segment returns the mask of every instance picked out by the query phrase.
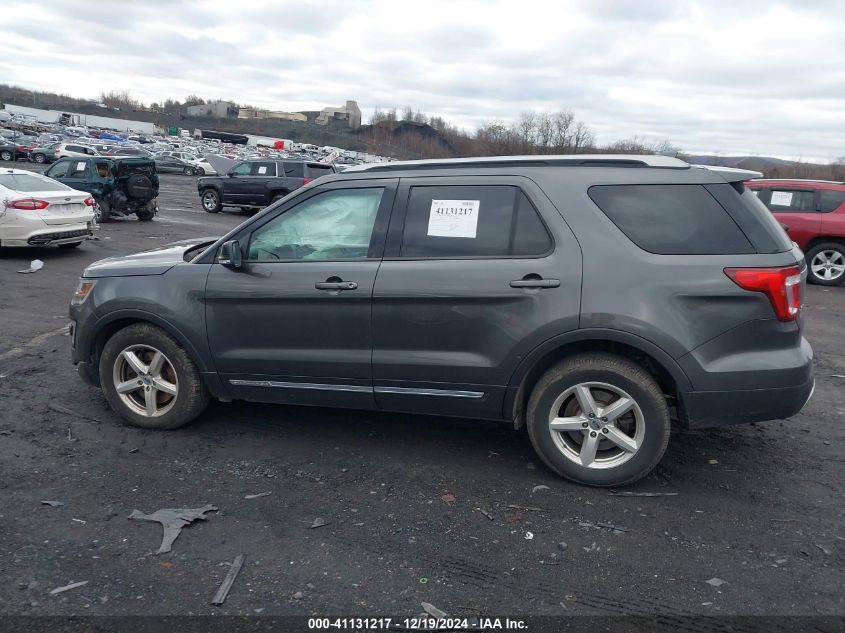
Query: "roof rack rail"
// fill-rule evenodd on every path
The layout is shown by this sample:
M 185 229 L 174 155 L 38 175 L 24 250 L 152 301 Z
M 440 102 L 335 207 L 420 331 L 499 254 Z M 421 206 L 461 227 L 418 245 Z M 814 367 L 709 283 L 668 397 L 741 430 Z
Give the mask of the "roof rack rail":
M 579 166 L 602 167 L 654 167 L 680 169 L 688 169 L 691 165 L 677 158 L 660 155 L 596 154 L 573 154 L 571 155 L 542 155 L 474 157 L 443 159 L 435 159 L 366 164 L 349 167 L 345 172 L 427 169 L 444 169 L 464 167 L 536 166 Z
M 820 179 L 789 178 L 767 178 L 763 176 L 757 179 L 762 180 L 770 181 L 791 182 L 798 182 L 821 183 L 828 184 L 845 185 L 845 182 L 839 181 Z

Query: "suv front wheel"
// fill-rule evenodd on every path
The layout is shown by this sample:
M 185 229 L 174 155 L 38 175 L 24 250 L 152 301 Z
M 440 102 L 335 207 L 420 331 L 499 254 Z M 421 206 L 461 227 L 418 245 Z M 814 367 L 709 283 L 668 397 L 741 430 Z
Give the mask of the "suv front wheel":
M 149 429 L 173 429 L 183 426 L 199 415 L 208 404 L 209 395 L 197 369 L 185 350 L 168 334 L 156 326 L 144 323 L 136 323 L 117 332 L 107 342 L 100 357 L 99 372 L 102 389 L 111 408 L 132 425 Z
M 808 280 L 819 285 L 832 286 L 840 284 L 845 280 L 845 246 L 839 243 L 831 242 L 817 245 L 807 252 L 806 259 L 808 266 Z
M 214 213 L 218 212 L 223 208 L 219 194 L 214 189 L 206 189 L 201 196 L 201 200 L 203 208 L 206 212 Z
M 670 417 L 664 395 L 652 376 L 640 366 L 625 358 L 605 353 L 589 353 L 570 358 L 553 367 L 544 374 L 532 391 L 527 410 L 527 429 L 534 448 L 546 465 L 561 476 L 582 484 L 597 486 L 619 486 L 635 482 L 648 474 L 662 458 L 670 436 Z

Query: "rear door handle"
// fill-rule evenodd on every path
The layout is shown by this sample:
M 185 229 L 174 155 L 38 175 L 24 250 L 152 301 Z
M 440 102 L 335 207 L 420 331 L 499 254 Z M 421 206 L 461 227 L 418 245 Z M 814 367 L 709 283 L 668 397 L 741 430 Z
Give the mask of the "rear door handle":
M 351 281 L 333 281 L 331 282 L 327 281 L 325 282 L 319 282 L 315 284 L 315 288 L 321 290 L 354 290 L 358 288 L 357 282 Z
M 524 278 L 523 279 L 510 281 L 510 287 L 517 288 L 555 288 L 560 286 L 560 279 Z

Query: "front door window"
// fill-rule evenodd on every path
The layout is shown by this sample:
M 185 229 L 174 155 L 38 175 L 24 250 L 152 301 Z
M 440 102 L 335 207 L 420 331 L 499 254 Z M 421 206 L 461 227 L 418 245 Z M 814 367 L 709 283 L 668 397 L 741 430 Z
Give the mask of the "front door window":
M 309 260 L 334 260 L 361 259 L 367 257 L 376 217 L 384 190 L 382 187 L 328 191 L 315 195 L 270 221 L 252 234 L 248 251 L 248 259 L 252 261 Z

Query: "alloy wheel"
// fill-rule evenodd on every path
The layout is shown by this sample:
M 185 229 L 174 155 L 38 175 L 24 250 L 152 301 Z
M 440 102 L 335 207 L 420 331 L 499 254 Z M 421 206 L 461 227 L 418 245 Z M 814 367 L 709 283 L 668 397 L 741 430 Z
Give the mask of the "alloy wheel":
M 641 408 L 628 393 L 616 386 L 599 382 L 578 383 L 565 390 L 553 403 L 549 419 L 549 425 L 554 443 L 559 451 L 571 461 L 583 467 L 594 469 L 616 468 L 632 458 L 642 445 L 645 433 L 645 421 Z
M 214 210 L 217 205 L 217 199 L 214 193 L 209 192 L 203 195 L 202 202 L 205 209 L 210 210 Z
M 845 255 L 841 252 L 834 250 L 824 250 L 819 252 L 814 256 L 810 267 L 814 275 L 819 279 L 826 281 L 834 281 L 840 278 L 845 272 Z
M 156 417 L 166 414 L 175 404 L 178 393 L 178 380 L 173 364 L 162 352 L 148 345 L 139 344 L 130 346 L 123 350 L 115 361 L 113 369 L 113 380 L 115 389 L 123 404 L 135 413 L 147 417 Z

